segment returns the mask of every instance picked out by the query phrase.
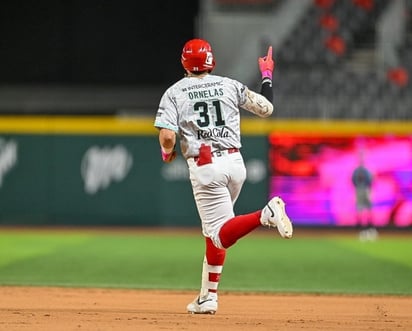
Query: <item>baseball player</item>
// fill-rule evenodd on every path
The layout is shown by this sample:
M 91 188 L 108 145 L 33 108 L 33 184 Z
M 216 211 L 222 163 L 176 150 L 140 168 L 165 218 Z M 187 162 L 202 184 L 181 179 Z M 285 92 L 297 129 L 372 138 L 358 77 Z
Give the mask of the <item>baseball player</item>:
M 364 163 L 364 154 L 362 150 L 359 155 L 359 164 L 352 173 L 351 179 L 355 189 L 356 197 L 356 217 L 357 225 L 362 229 L 359 234 L 360 240 L 375 240 L 377 237 L 377 230 L 374 228 L 372 220 L 372 207 L 371 192 L 373 177 L 372 173 L 367 169 Z
M 213 314 L 218 310 L 218 286 L 225 260 L 226 250 L 233 245 L 241 238 L 260 226 L 276 227 L 282 238 L 292 238 L 293 227 L 285 211 L 285 205 L 280 197 L 273 197 L 263 209 L 248 214 L 235 216 L 233 208 L 246 178 L 246 170 L 241 152 L 240 119 L 240 108 L 262 117 L 269 117 L 273 111 L 272 74 L 275 66 L 272 56 L 272 47 L 268 47 L 267 56 L 257 59 L 262 76 L 261 93 L 256 93 L 238 81 L 229 78 L 211 74 L 215 66 L 215 61 L 210 44 L 203 39 L 191 39 L 184 45 L 181 56 L 181 61 L 186 75 L 167 89 L 161 98 L 154 125 L 159 131 L 160 152 L 163 162 L 173 162 L 177 155 L 175 148 L 177 137 L 180 141 L 181 153 L 187 162 L 194 197 L 200 218 L 206 247 L 203 263 L 200 294 L 194 301 L 188 304 L 187 309 L 188 313 Z

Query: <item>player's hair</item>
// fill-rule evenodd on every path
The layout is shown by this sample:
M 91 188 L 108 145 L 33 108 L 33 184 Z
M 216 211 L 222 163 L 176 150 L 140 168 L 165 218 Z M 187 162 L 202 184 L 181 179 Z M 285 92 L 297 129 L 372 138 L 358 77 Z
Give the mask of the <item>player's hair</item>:
M 183 48 L 181 56 L 181 62 L 185 70 L 186 70 L 198 75 L 205 72 L 211 72 L 215 66 L 215 62 L 213 53 L 210 44 L 206 41 L 202 39 L 194 39 L 187 41 Z
M 204 71 L 190 71 L 190 74 L 194 76 L 200 76 L 206 73 L 210 73 L 212 71 L 210 70 L 206 70 Z M 186 71 L 185 76 L 191 76 L 187 74 L 188 73 Z

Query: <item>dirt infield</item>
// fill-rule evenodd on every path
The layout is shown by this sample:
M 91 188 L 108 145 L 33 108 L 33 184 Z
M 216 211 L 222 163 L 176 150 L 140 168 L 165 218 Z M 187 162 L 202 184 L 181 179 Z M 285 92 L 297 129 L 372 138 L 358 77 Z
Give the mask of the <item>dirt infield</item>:
M 52 288 L 44 287 L 0 287 L 0 330 L 12 331 L 17 330 L 43 331 L 54 330 L 140 330 L 144 331 L 161 330 L 238 330 L 395 330 L 412 330 L 412 297 L 380 296 L 344 296 L 276 295 L 228 293 L 222 292 L 219 299 L 220 308 L 216 315 L 190 315 L 185 312 L 186 304 L 193 299 L 195 293 L 140 290 Z

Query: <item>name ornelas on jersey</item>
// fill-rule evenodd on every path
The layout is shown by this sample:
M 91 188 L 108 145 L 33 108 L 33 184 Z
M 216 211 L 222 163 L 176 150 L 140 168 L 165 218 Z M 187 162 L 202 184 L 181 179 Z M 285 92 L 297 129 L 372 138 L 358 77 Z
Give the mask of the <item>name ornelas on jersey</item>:
M 224 93 L 222 88 L 220 88 L 218 89 L 202 90 L 198 91 L 188 92 L 188 95 L 189 99 L 193 100 L 194 99 L 201 99 L 213 97 L 222 96 Z

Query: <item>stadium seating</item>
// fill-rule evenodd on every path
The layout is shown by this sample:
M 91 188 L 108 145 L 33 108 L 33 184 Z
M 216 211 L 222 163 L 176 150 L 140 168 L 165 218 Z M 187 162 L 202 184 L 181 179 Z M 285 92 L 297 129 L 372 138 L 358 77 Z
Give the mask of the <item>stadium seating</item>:
M 281 110 L 279 116 L 288 118 L 385 119 L 410 119 L 411 99 L 409 75 L 411 71 L 412 55 L 411 29 L 409 24 L 404 44 L 399 53 L 399 65 L 393 68 L 380 65 L 376 60 L 376 26 L 379 19 L 385 12 L 390 0 L 343 0 L 339 1 L 327 0 L 315 0 L 302 19 L 298 22 L 276 54 L 277 70 L 274 82 L 276 103 Z
M 268 43 L 272 44 L 277 65 L 274 77 L 275 106 L 279 110 L 276 116 L 286 118 L 357 119 L 411 119 L 412 99 L 411 87 L 412 61 L 412 0 L 204 0 L 201 5 L 197 25 L 199 30 L 197 34 L 211 40 L 217 60 L 216 73 L 239 79 L 253 89 L 259 90 L 260 82 L 257 67 L 253 65 L 257 55 L 266 51 Z M 91 113 L 152 114 L 165 88 L 165 83 L 157 85 L 123 85 L 109 86 L 77 85 L 73 83 L 68 85 L 40 84 L 1 84 L 0 89 L 0 114 L 26 113 L 31 114 L 86 114 Z M 400 14 L 406 22 L 405 34 L 400 44 L 393 44 L 393 35 L 383 36 L 378 24 L 388 13 L 395 2 L 404 4 L 406 12 Z M 389 60 L 380 47 L 390 41 L 395 54 Z M 180 70 L 179 63 L 175 63 L 176 67 Z

